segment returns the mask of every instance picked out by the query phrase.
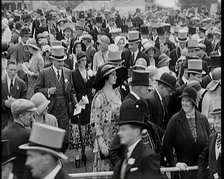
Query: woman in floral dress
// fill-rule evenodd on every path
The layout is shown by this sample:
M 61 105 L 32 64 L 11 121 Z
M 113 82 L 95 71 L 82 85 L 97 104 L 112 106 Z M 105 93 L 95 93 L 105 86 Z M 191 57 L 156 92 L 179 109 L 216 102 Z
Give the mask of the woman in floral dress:
M 97 91 L 92 102 L 91 108 L 91 112 L 90 123 L 93 127 L 94 149 L 93 148 L 94 157 L 93 172 L 108 171 L 112 169 L 110 161 L 108 158 L 109 151 L 111 144 L 118 129 L 118 126 L 114 125 L 118 122 L 119 116 L 119 111 L 121 103 L 121 96 L 119 91 L 116 87 L 120 85 L 124 79 L 121 78 L 127 72 L 126 68 L 122 67 L 115 68 L 113 65 L 107 64 L 102 65 L 104 66 L 99 67 L 98 71 L 96 75 L 95 87 Z

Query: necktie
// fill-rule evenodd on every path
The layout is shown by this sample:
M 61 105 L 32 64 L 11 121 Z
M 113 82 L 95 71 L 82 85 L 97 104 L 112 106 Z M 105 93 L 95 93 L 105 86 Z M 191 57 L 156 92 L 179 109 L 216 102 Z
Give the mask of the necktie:
M 60 74 L 58 69 L 57 73 L 57 77 L 59 81 L 60 79 Z
M 133 66 L 135 63 L 135 56 L 133 52 L 132 54 L 132 58 Z
M 221 136 L 222 135 L 218 134 L 217 139 L 217 148 L 218 150 L 221 146 Z
M 10 88 L 10 95 L 12 93 L 13 85 L 13 79 L 11 79 Z
M 125 173 L 128 161 L 127 153 L 126 152 L 126 156 L 122 164 L 120 176 L 121 179 L 124 179 L 125 175 Z

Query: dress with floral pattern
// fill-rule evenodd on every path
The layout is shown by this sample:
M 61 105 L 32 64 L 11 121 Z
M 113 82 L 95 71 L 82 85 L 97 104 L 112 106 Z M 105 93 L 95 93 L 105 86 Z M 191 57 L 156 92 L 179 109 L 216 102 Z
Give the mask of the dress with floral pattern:
M 105 148 L 109 150 L 113 140 L 118 130 L 118 126 L 115 124 L 118 122 L 121 103 L 121 97 L 120 92 L 116 89 L 115 88 L 116 98 L 109 100 L 107 98 L 103 90 L 99 90 L 94 97 L 91 107 L 91 111 L 90 124 L 95 127 L 92 127 L 94 144 L 94 150 L 93 148 L 94 157 L 93 172 L 106 171 L 108 171 L 112 169 L 112 167 L 111 163 L 109 159 L 101 159 L 100 155 L 100 151 Z

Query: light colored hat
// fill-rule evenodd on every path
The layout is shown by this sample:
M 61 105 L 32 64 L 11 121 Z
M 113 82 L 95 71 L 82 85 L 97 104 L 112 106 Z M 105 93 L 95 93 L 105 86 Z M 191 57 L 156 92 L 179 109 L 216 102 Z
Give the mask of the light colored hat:
M 62 61 L 64 61 L 67 57 L 65 53 L 64 47 L 62 46 L 52 46 L 52 53 L 50 57 L 55 60 Z
M 93 39 L 92 36 L 93 35 L 91 35 L 87 33 L 82 36 L 82 40 L 92 40 Z
M 43 38 L 45 38 L 49 36 L 49 35 L 48 31 L 44 31 L 42 34 Z
M 136 68 L 139 68 L 143 70 L 146 70 L 147 64 L 146 60 L 143 58 L 138 58 L 136 61 L 135 65 L 133 66 L 133 70 L 136 70 Z
M 63 32 L 64 31 L 68 29 L 72 31 L 73 31 L 74 25 L 73 23 L 67 22 L 66 24 L 65 22 L 62 28 Z
M 171 60 L 169 57 L 170 56 L 168 56 L 164 53 L 162 54 L 158 57 L 158 63 L 157 68 L 165 67 L 163 66 Z
M 110 44 L 110 40 L 106 35 L 102 35 L 97 42 L 101 44 L 105 44 L 109 45 Z
M 75 27 L 76 31 L 77 29 L 81 30 L 84 30 L 85 22 L 86 21 L 77 21 Z
M 158 57 L 160 54 L 160 53 L 159 49 L 154 46 L 155 44 L 155 42 L 153 41 L 151 41 L 147 39 L 144 39 L 142 40 L 143 52 L 147 52 L 148 50 L 152 48 L 153 50 L 154 48 L 154 57 Z
M 134 27 L 133 26 L 133 23 L 131 21 L 127 21 L 129 22 L 126 22 L 126 25 L 130 28 Z
M 31 98 L 30 101 L 34 103 L 37 109 L 36 112 L 38 115 L 42 114 L 43 112 L 47 107 L 50 102 L 50 101 L 46 99 L 46 98 L 42 93 L 38 92 L 39 93 L 35 93 Z
M 67 155 L 66 157 L 61 151 L 62 146 L 64 138 L 65 132 L 65 130 L 52 126 L 44 124 L 39 123 L 35 123 L 32 128 L 31 134 L 29 139 L 29 143 L 25 144 L 19 146 L 20 149 L 26 150 L 30 150 L 42 152 L 47 153 L 55 157 L 61 158 L 63 159 L 67 159 Z
M 202 60 L 200 59 L 191 59 L 193 60 L 189 59 L 188 60 L 188 68 L 186 72 L 190 73 L 201 74 L 205 74 L 205 71 L 203 71 L 202 64 Z
M 44 33 L 38 33 L 37 38 L 37 39 L 45 37 L 43 35 L 43 34 Z
M 131 44 L 139 42 L 141 42 L 140 35 L 139 31 L 129 31 L 128 34 L 128 43 Z
M 198 41 L 196 40 L 189 39 L 188 42 L 188 49 L 194 49 L 199 48 L 198 45 Z
M 188 41 L 189 38 L 187 36 L 187 31 L 183 29 L 180 29 L 178 32 L 178 34 L 177 41 L 181 42 L 185 42 Z
M 42 47 L 42 51 L 43 53 L 47 51 L 50 52 L 52 51 L 50 46 L 49 45 L 45 45 L 43 46 Z
M 37 108 L 35 107 L 34 102 L 33 104 L 30 100 L 22 99 L 18 99 L 14 101 L 11 105 L 11 110 L 12 114 L 19 114 L 25 111 L 36 111 Z
M 221 37 L 221 32 L 218 28 L 214 28 L 212 31 L 212 33 L 216 35 L 220 35 Z
M 37 45 L 36 40 L 32 38 L 29 38 L 24 46 L 25 47 L 29 46 L 37 50 L 40 50 L 39 46 L 38 48 Z
M 126 37 L 122 36 L 116 36 L 114 42 L 117 46 L 119 42 L 122 38 L 124 40 L 124 44 L 128 43 L 126 41 Z
M 114 44 L 110 44 L 108 47 L 108 49 L 110 52 L 114 52 L 119 50 L 119 49 L 118 45 Z
M 62 46 L 62 41 L 58 41 L 57 40 L 49 42 L 51 43 L 51 47 L 56 46 Z
M 111 30 L 110 29 L 109 33 L 114 34 L 121 33 L 122 31 L 122 29 L 120 28 L 115 28 Z

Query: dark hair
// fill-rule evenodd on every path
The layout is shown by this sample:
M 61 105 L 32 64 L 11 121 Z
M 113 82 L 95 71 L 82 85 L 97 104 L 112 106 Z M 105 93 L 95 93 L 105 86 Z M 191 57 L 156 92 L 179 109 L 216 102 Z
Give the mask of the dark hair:
M 208 39 L 213 38 L 213 34 L 212 33 L 208 33 L 207 36 Z
M 72 50 L 73 54 L 76 54 L 76 51 L 75 50 L 78 44 L 80 44 L 82 49 L 80 50 L 85 52 L 86 50 L 86 46 L 81 42 L 75 42 L 73 47 Z
M 15 65 L 17 65 L 16 61 L 15 61 L 11 59 L 9 60 L 8 60 L 7 64 L 7 68 L 8 68 L 10 64 Z

